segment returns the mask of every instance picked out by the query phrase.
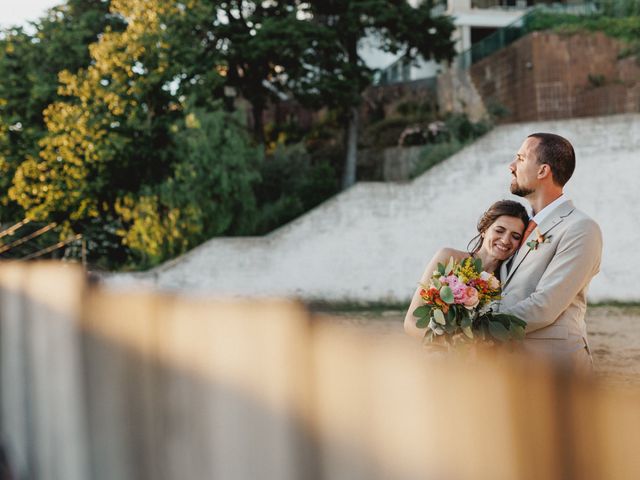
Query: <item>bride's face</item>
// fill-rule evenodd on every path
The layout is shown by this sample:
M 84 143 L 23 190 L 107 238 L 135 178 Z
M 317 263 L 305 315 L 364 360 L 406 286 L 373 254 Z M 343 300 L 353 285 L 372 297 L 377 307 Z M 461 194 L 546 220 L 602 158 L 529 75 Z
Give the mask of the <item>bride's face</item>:
M 519 247 L 525 227 L 522 220 L 518 217 L 504 216 L 500 216 L 492 223 L 482 235 L 483 241 L 481 248 L 494 257 L 499 260 L 504 260 L 510 257 L 516 250 Z

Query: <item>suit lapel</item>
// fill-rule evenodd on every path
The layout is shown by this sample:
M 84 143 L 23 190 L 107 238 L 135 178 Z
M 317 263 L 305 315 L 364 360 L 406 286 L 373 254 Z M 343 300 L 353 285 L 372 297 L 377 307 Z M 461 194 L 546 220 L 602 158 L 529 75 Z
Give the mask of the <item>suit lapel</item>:
M 537 228 L 544 237 L 546 234 L 562 222 L 575 208 L 571 201 L 567 201 L 556 208 L 551 214 L 547 216 Z M 535 228 L 528 238 L 522 240 L 521 246 L 512 261 L 507 275 L 503 283 L 503 289 L 510 280 L 517 269 L 532 250 L 526 245 L 527 242 L 536 238 L 536 232 Z

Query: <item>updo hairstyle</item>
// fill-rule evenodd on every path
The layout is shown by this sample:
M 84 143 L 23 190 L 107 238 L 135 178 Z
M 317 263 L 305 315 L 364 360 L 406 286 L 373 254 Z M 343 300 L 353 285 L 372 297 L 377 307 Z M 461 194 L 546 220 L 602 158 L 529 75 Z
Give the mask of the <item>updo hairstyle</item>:
M 511 200 L 501 200 L 492 204 L 483 214 L 480 218 L 477 224 L 478 235 L 471 239 L 467 246 L 467 250 L 469 254 L 473 254 L 479 251 L 482 245 L 483 239 L 482 235 L 500 216 L 506 216 L 515 217 L 521 219 L 526 228 L 529 221 L 529 216 L 524 206 L 519 202 Z

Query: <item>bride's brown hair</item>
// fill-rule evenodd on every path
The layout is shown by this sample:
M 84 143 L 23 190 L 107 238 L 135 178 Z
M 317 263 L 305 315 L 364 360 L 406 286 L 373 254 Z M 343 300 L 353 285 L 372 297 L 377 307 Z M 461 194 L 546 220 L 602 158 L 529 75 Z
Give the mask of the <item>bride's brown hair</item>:
M 478 235 L 471 239 L 467 246 L 467 251 L 471 254 L 475 253 L 480 249 L 483 240 L 482 235 L 499 217 L 506 216 L 515 217 L 521 219 L 526 228 L 529 221 L 529 216 L 524 206 L 520 202 L 509 200 L 500 200 L 491 205 L 483 214 L 478 221 L 477 227 Z M 469 247 L 473 245 L 472 249 Z

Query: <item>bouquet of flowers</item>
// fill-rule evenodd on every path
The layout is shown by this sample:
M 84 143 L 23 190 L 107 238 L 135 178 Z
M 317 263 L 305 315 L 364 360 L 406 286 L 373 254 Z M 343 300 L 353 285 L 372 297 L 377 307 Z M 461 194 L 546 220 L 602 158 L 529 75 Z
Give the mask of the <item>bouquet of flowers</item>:
M 491 303 L 500 299 L 501 287 L 499 280 L 492 274 L 482 270 L 482 260 L 469 257 L 457 262 L 451 257 L 446 265 L 440 264 L 427 285 L 422 285 L 420 296 L 426 304 L 415 309 L 413 315 L 417 317 L 416 326 L 420 328 L 426 328 L 425 341 L 453 346 L 462 343 L 482 341 L 494 341 L 505 342 L 511 340 L 520 340 L 524 338 L 526 322 L 512 315 L 495 313 L 491 310 Z

